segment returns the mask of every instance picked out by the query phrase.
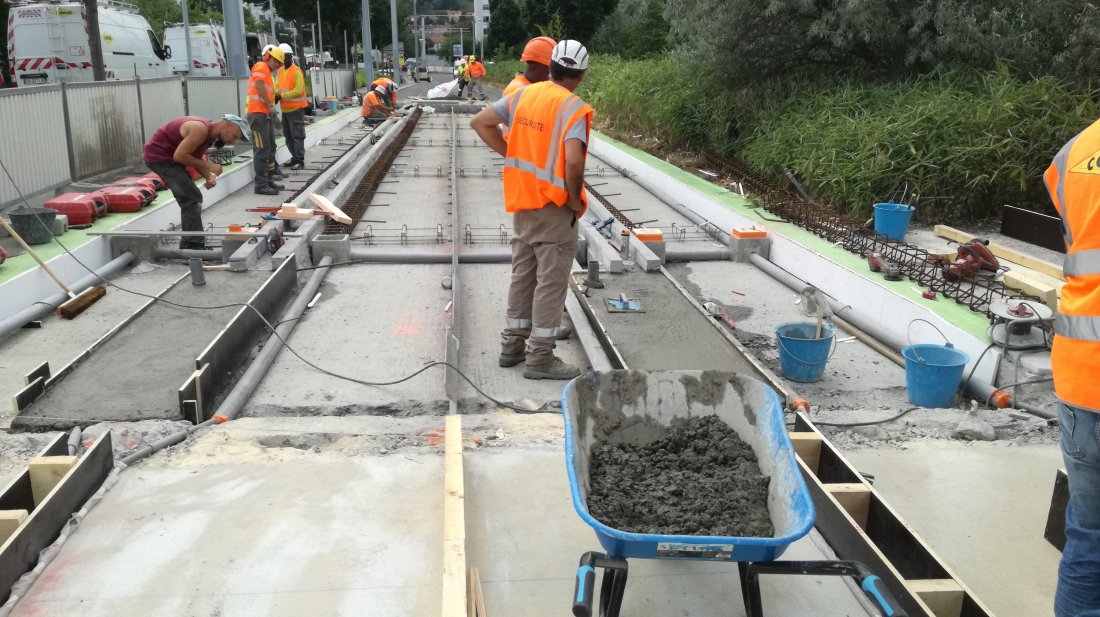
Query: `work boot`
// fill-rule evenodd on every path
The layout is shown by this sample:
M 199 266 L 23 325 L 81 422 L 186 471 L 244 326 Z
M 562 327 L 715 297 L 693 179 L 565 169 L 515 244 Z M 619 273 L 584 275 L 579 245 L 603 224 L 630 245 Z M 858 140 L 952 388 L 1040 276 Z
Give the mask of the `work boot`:
M 274 180 L 283 180 L 285 179 L 285 175 L 280 171 L 280 172 L 275 172 L 271 174 L 270 175 L 271 179 Z
M 563 313 L 558 335 L 556 336 L 556 340 L 565 340 L 570 338 L 573 334 L 575 330 L 571 318 L 565 313 Z
M 575 378 L 581 374 L 581 370 L 577 367 L 567 363 L 556 356 L 552 356 L 550 360 L 546 362 L 537 364 L 527 363 L 524 373 L 524 378 L 529 379 L 540 379 L 567 380 Z
M 271 186 L 266 186 L 262 187 L 258 187 L 254 188 L 254 193 L 260 195 L 267 195 L 271 196 L 279 194 L 279 190 Z
M 282 190 L 286 187 L 283 185 L 275 182 L 271 182 L 270 181 L 269 186 L 277 190 Z
M 526 355 L 525 351 L 521 349 L 520 352 L 510 353 L 502 351 L 499 357 L 498 363 L 500 367 L 508 368 L 513 367 L 525 361 Z
M 296 170 L 302 170 L 305 166 L 304 161 L 296 161 L 289 165 L 287 169 Z
M 506 368 L 515 366 L 525 361 L 526 357 L 526 336 L 522 335 L 518 335 L 502 334 L 501 341 L 501 350 L 498 365 Z

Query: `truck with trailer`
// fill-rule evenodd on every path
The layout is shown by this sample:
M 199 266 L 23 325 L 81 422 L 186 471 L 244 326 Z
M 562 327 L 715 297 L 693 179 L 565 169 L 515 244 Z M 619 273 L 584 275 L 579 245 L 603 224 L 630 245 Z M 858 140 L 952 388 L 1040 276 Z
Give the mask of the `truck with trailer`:
M 66 82 L 93 81 L 86 12 L 83 3 L 63 0 L 58 2 L 24 2 L 10 6 L 8 29 L 8 54 L 12 86 L 21 87 Z M 171 48 L 161 44 L 147 21 L 134 6 L 115 0 L 99 0 L 99 25 L 106 75 L 108 79 L 152 78 L 170 76 L 169 58 L 173 55 Z

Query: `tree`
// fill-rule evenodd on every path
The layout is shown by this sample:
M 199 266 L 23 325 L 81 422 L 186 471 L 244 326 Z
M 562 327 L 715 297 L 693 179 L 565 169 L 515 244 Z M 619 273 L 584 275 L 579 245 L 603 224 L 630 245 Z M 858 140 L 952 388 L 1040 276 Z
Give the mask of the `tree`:
M 486 49 L 501 51 L 509 56 L 515 55 L 520 48 L 525 44 L 528 37 L 524 27 L 519 5 L 513 0 L 490 0 L 491 21 L 487 34 Z
M 618 0 L 521 0 L 520 9 L 527 35 L 538 36 L 543 30 L 554 31 L 554 15 L 558 14 L 562 27 L 559 36 L 580 41 L 585 44 L 590 43 L 597 28 L 606 16 L 616 8 Z
M 664 0 L 621 0 L 612 14 L 605 18 L 600 27 L 593 36 L 592 49 L 601 52 L 613 53 L 630 58 L 637 58 L 649 56 L 666 51 L 670 25 L 663 16 Z

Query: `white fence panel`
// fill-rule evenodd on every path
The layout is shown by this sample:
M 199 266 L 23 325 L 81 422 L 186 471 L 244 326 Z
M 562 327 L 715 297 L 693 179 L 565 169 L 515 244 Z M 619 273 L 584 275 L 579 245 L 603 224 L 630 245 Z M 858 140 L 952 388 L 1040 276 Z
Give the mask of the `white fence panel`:
M 144 141 L 141 132 L 136 85 L 134 81 L 114 81 L 108 82 L 71 83 L 64 86 L 66 95 L 72 144 L 74 176 L 79 179 L 128 164 L 139 162 Z
M 156 79 L 143 79 L 138 83 L 141 90 L 141 108 L 144 132 L 143 143 L 161 126 L 174 119 L 185 115 L 182 81 L 180 77 L 169 77 Z
M 348 69 L 332 69 L 320 70 L 310 70 L 313 97 L 319 100 L 329 96 L 340 98 L 353 95 L 355 88 L 355 71 Z
M 45 191 L 66 183 L 70 176 L 62 97 L 59 85 L 0 90 L 0 117 L 6 126 L 0 131 L 0 158 L 12 176 L 19 190 L 9 181 L 6 175 L 0 174 L 0 205 L 10 204 L 19 201 L 19 191 L 28 196 Z
M 231 77 L 192 77 L 186 79 L 187 97 L 187 114 L 216 120 L 228 113 L 243 116 L 243 97 L 238 96 L 238 79 Z

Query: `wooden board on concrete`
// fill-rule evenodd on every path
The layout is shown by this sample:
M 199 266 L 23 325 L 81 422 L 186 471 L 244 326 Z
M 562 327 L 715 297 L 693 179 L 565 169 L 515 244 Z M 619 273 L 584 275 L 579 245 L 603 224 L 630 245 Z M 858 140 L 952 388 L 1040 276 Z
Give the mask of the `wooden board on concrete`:
M 6 542 L 27 519 L 29 515 L 28 510 L 22 509 L 17 510 L 0 510 L 0 545 Z
M 44 393 L 46 380 L 43 377 L 39 376 L 12 397 L 12 404 L 13 410 L 17 415 L 23 410 L 30 406 L 30 404 Z
M 48 362 L 43 362 L 33 370 L 25 375 L 24 384 L 29 385 L 35 381 L 35 379 L 40 377 L 47 380 L 51 377 L 50 367 Z
M 861 529 L 866 529 L 867 521 L 871 498 L 871 493 L 867 486 L 861 483 L 852 483 L 848 484 L 826 484 L 825 488 L 857 523 Z
M 925 604 L 929 606 L 937 617 L 959 617 L 961 613 L 965 596 L 965 592 L 957 581 L 951 579 L 920 579 L 906 581 L 907 586 L 917 594 Z
M 1017 264 L 1058 279 L 1064 280 L 1061 266 L 1050 262 L 1039 259 L 1022 252 L 997 243 L 991 242 L 988 247 L 993 254 L 1000 259 Z M 977 236 L 945 225 L 936 225 L 933 230 L 936 235 L 961 243 L 968 242 Z
M 352 219 L 331 201 L 327 198 L 321 195 L 310 193 L 308 196 L 309 200 L 317 207 L 329 213 L 332 219 L 342 224 L 349 225 L 353 224 Z
M 1040 298 L 1042 302 L 1057 313 L 1058 307 L 1058 301 L 1065 281 L 1028 269 L 1012 269 L 1004 273 L 1004 282 L 1006 286 L 1012 287 Z
M 55 540 L 70 517 L 97 491 L 112 469 L 114 462 L 110 432 L 105 432 L 85 453 L 59 486 L 41 503 L 35 508 L 16 534 L 0 547 L 0 604 L 7 601 L 12 585 L 25 573 L 37 564 L 39 552 Z M 55 445 L 65 446 L 65 435 L 60 435 Z
M 77 463 L 77 456 L 59 456 L 36 457 L 28 463 L 33 498 L 36 505 L 42 503 L 53 490 Z
M 445 466 L 443 512 L 443 568 L 442 613 L 443 617 L 463 617 L 467 611 L 467 581 L 464 508 L 464 486 L 462 452 L 463 442 L 460 415 L 449 415 L 445 421 L 445 449 L 444 460 Z
M 822 439 L 818 434 L 811 432 L 796 432 L 788 434 L 797 455 L 807 466 L 812 472 L 816 474 L 818 470 Z

